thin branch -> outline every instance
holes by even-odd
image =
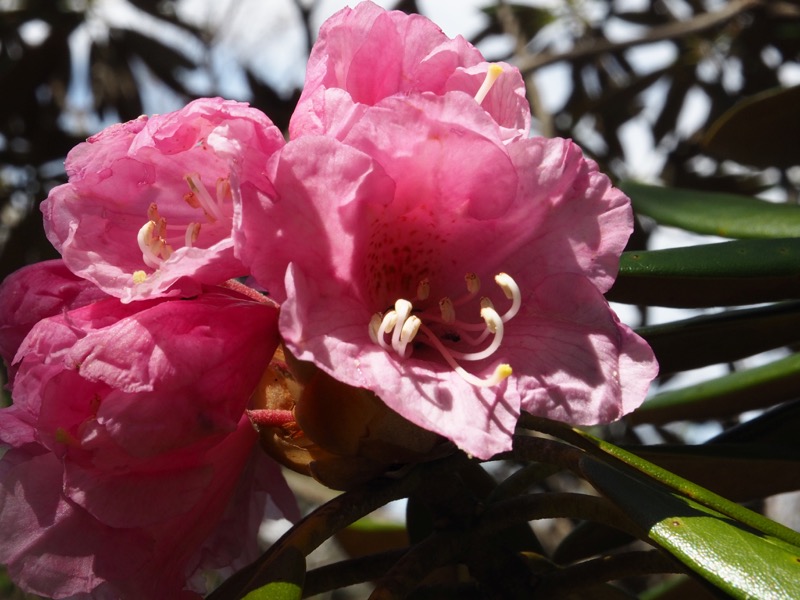
[[[724,24],[741,13],[748,11],[763,5],[764,0],[733,0],[718,11],[699,15],[691,19],[651,28],[646,36],[619,42],[614,42],[606,40],[582,43],[567,52],[557,54],[553,53],[529,54],[517,61],[518,68],[525,74],[554,63],[562,61],[573,61],[606,53],[618,52],[635,46],[690,36]]]
[[[306,575],[303,592],[303,599],[325,592],[376,579],[383,575],[407,552],[408,548],[402,548],[338,562],[311,570]]]
[[[685,567],[659,550],[648,550],[646,551],[632,551],[588,560],[563,569],[553,571],[542,576],[541,582],[534,589],[537,598],[560,597],[570,592],[592,586],[626,578],[647,575],[670,573],[685,573]]]

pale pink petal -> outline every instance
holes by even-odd
[[[460,36],[450,40],[434,23],[418,15],[410,15],[397,11],[385,11],[371,2],[361,2],[356,7],[343,9],[325,22],[310,55],[303,92],[289,126],[292,139],[305,135],[322,133],[340,136],[354,120],[360,106],[371,106],[390,96],[406,96],[426,92],[442,95],[452,91],[462,91],[474,96],[483,83],[488,66],[480,53]],[[524,97],[524,83],[517,69],[504,64],[504,72],[484,101],[483,108],[501,127],[508,140],[527,136],[530,120],[530,109]]]
[[[502,355],[514,368],[513,381],[520,396],[522,409],[534,414],[578,425],[590,425],[614,421],[638,407],[644,399],[649,384],[658,371],[652,350],[645,342],[620,323],[602,296],[588,280],[580,275],[565,273],[550,276],[537,285],[523,300],[523,308],[507,329]]]
[[[67,157],[68,183],[54,189],[42,206],[47,234],[73,272],[96,283],[103,290],[126,301],[161,296],[190,296],[198,294],[203,284],[215,284],[246,273],[233,254],[231,235],[234,199],[241,184],[270,189],[263,172],[267,158],[284,144],[282,134],[263,113],[240,103],[218,99],[198,99],[179,111],[114,126],[76,147]],[[152,221],[152,231],[141,229]]]
[[[271,162],[272,194],[245,197],[236,246],[258,281],[284,303],[279,327],[290,350],[301,359],[312,361],[342,382],[374,391],[386,404],[416,424],[448,437],[468,452],[483,459],[510,447],[513,426],[522,409],[575,423],[597,423],[616,419],[641,401],[657,367],[644,341],[618,322],[602,296],[615,277],[619,257],[633,225],[628,201],[569,140],[507,140],[498,124],[465,93],[456,91],[440,97],[432,93],[388,97],[364,109],[339,141],[307,135],[290,142]],[[392,334],[377,332],[378,325],[399,299],[412,303],[412,314],[424,327],[403,354]],[[519,286],[520,312],[505,319],[502,334],[487,333],[479,297],[490,299],[498,319],[515,305],[493,278],[504,272]],[[447,325],[438,302],[447,297],[454,303],[457,325]],[[475,273],[483,284],[469,296],[465,275]],[[551,289],[559,295],[549,301],[565,304],[560,314],[541,299]],[[271,225],[280,231],[275,237],[257,235]]]
[[[490,388],[476,388],[455,373],[432,351],[423,349],[408,359],[400,361],[374,344],[369,338],[367,325],[371,315],[364,305],[348,297],[345,289],[340,290],[341,297],[333,298],[323,295],[310,277],[303,276],[298,269],[291,268],[286,278],[289,298],[282,308],[280,321],[282,333],[286,342],[299,359],[311,361],[337,379],[353,386],[371,389],[392,409],[419,426],[445,436],[476,457],[485,459],[511,448],[511,439],[519,414],[519,401],[507,393],[506,384]]]

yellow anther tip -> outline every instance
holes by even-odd
[[[495,371],[495,374],[499,381],[501,381],[509,377],[513,372],[512,367],[508,364],[505,363],[498,366]]]
[[[132,277],[134,285],[135,284],[140,284],[144,282],[146,280],[147,276],[145,272],[141,270],[139,270],[134,272]]]
[[[496,63],[491,63],[488,70],[492,76],[497,77],[503,72],[503,67],[500,65]]]

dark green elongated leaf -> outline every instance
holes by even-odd
[[[618,505],[640,527],[650,540],[673,555],[695,573],[735,598],[790,598],[800,596],[800,548],[737,521],[707,506],[661,486],[639,473],[620,469],[588,455],[581,462],[582,469],[587,478],[600,492]]]
[[[636,448],[637,455],[653,463],[732,500],[744,502],[800,489],[800,449],[791,450],[767,444],[705,444],[697,446],[684,446],[670,445]]]
[[[711,509],[781,542],[800,551],[800,534],[784,526],[739,505],[619,447],[579,430],[572,430],[582,438],[588,449],[594,448],[593,453],[597,456],[611,455],[638,472],[702,506]],[[651,481],[646,487],[656,489]]]
[[[797,397],[800,392],[800,354],[793,354],[788,357],[763,366],[737,372],[688,387],[660,393],[645,402],[639,409],[628,417],[631,423],[665,423],[677,420],[698,420],[730,416],[754,409],[767,407]]]
[[[762,168],[773,167],[785,168],[800,164],[800,155],[796,142],[800,137],[800,115],[797,110],[800,100],[800,86],[783,89],[771,89],[741,101],[727,111],[712,124],[701,143],[712,156]]]
[[[709,365],[736,360],[768,350],[793,344],[800,340],[800,302],[788,302],[768,306],[728,311],[721,313],[696,317],[664,324],[639,328],[638,333],[644,337],[652,347],[659,361],[662,375]]]
[[[800,443],[797,433],[800,429],[800,398],[766,411],[757,417],[728,429],[711,439],[708,443],[766,443],[778,446],[797,448]],[[797,394],[800,395],[800,388]]]
[[[611,527],[607,525],[591,521],[583,521],[573,528],[569,533],[559,544],[552,556],[552,560],[560,564],[575,562],[616,549],[629,544],[638,538],[630,534]]]
[[[703,307],[753,304],[800,297],[800,238],[742,240],[655,251],[631,251],[622,254],[617,282],[607,294],[609,300],[625,303],[677,307]]]
[[[620,187],[629,195],[635,211],[652,218],[661,224],[673,226],[699,233],[735,238],[769,238],[800,237],[800,206],[768,202],[745,196],[646,185],[633,182],[623,182]]]

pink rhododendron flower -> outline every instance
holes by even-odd
[[[74,275],[61,260],[50,260],[25,267],[8,276],[0,287],[0,357],[8,366],[9,381],[13,382],[15,370],[11,363],[22,341],[35,324],[41,320],[107,297],[105,293],[90,282]]]
[[[245,195],[235,237],[237,249],[257,280],[283,303],[279,327],[289,349],[301,360],[312,361],[342,382],[374,391],[387,405],[417,425],[442,434],[473,455],[483,459],[508,449],[521,410],[579,425],[613,421],[640,405],[657,368],[651,348],[616,318],[603,297],[616,276],[619,256],[633,227],[629,201],[570,140],[509,139],[494,117],[474,98],[465,93],[423,93],[389,96],[361,108],[359,119],[327,136],[304,135],[292,141],[270,161],[273,195]],[[360,68],[369,73],[381,72],[364,57]],[[259,235],[268,224],[279,230],[273,238]],[[327,40],[329,55],[345,52]],[[335,42],[348,49],[345,35]],[[383,60],[379,53],[371,52],[376,64]]]
[[[190,300],[150,300],[126,304],[109,297],[40,321],[30,331],[15,356],[17,372],[12,391],[14,405],[0,411],[0,444],[7,448],[0,463],[0,562],[7,564],[11,577],[27,591],[55,598],[147,598],[168,600],[201,597],[204,571],[242,567],[257,556],[256,534],[269,502],[271,516],[297,517],[296,506],[277,466],[255,448],[257,436],[243,410],[277,344],[277,309],[220,288]]]
[[[507,66],[500,70],[486,62],[478,50],[460,36],[450,39],[433,22],[419,15],[408,15],[398,11],[386,11],[371,2],[366,1],[336,13],[324,23],[310,55],[302,94],[290,124],[291,137],[322,133],[339,136],[360,119],[366,108],[394,95],[404,96],[419,93],[480,95],[482,108],[498,123],[503,139],[527,138],[530,122],[529,105],[525,97],[525,85],[518,71]],[[500,76],[490,88],[483,85],[490,71],[493,77]]]
[[[198,292],[202,284],[215,284],[246,273],[232,251],[231,230],[234,201],[241,187],[269,188],[262,169],[267,157],[284,144],[282,134],[262,112],[241,103],[214,98],[197,100],[175,112],[113,125],[72,150],[65,161],[69,182],[52,190],[42,207],[48,238],[61,253],[67,266],[75,273],[94,282],[105,291],[126,301],[161,296],[191,296]]]

